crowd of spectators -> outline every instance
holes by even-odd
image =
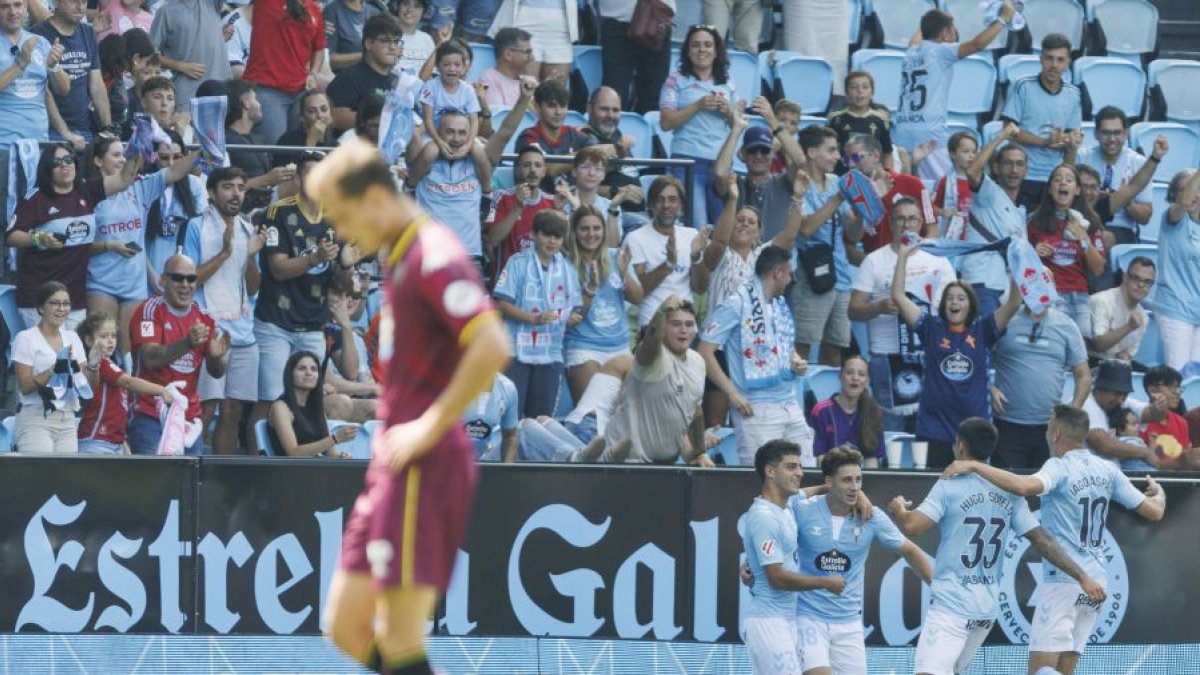
[[[928,445],[930,468],[949,463],[955,428],[967,417],[993,418],[1000,433],[995,464],[1037,469],[1048,455],[1045,432],[1053,404],[1068,399],[1093,419],[1089,447],[1133,469],[1200,468],[1200,412],[1185,410],[1180,386],[1200,369],[1200,171],[1171,177],[1165,212],[1154,212],[1148,186],[1170,145],[1161,137],[1145,155],[1128,147],[1130,120],[1116,107],[1095,111],[1093,135],[1084,135],[1082,90],[1066,78],[1074,45],[1057,33],[1040,41],[1040,73],[1012,83],[997,114],[1004,129],[990,138],[947,131],[946,106],[954,62],[986,49],[1016,10],[1009,1],[987,27],[961,26],[937,9],[924,15],[905,58],[899,110],[878,104],[871,73],[847,70],[844,45],[811,26],[817,2],[785,1],[779,47],[827,58],[839,74],[831,111],[817,119],[774,90],[740,100],[729,50],[759,51],[764,7],[758,0],[703,0],[704,23],[685,29],[674,69],[669,41],[657,50],[629,36],[637,0],[227,0],[101,0],[95,8],[80,0],[0,0],[0,144],[0,204],[20,325],[10,326],[18,398],[13,441],[20,452],[155,453],[170,402],[186,404],[188,453],[354,457],[355,426],[372,419],[380,365],[405,318],[380,322],[387,266],[340,240],[303,180],[328,147],[359,137],[392,151],[395,177],[427,211],[452,229],[490,287],[513,341],[514,361],[463,419],[483,461],[749,462],[759,445],[779,437],[800,444],[806,464],[835,447],[854,446],[876,467],[888,463],[887,438],[903,432]],[[1058,300],[1034,314],[1008,269],[1007,242],[1026,242],[1052,276]],[[226,96],[226,162],[196,155],[192,98]],[[603,82],[590,90],[573,74],[574,42],[600,44]],[[1114,267],[1111,248],[1140,241],[1139,227],[1159,222],[1158,252]],[[621,129],[622,111],[658,114],[654,149]],[[838,390],[822,401],[801,396],[809,373],[836,368]],[[128,145],[140,114],[162,129],[150,154]],[[653,155],[692,161],[665,169],[615,161]],[[951,241],[970,253],[946,258],[920,240]],[[476,77],[468,74],[484,42],[496,60]],[[1148,339],[1162,340],[1161,363],[1140,360]],[[855,188],[876,198],[878,216],[850,196]],[[731,434],[735,454],[708,452]]]

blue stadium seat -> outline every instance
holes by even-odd
[[[1162,218],[1169,206],[1166,197],[1168,185],[1161,183],[1155,183],[1151,185],[1153,210],[1152,215],[1148,223],[1140,227],[1140,238],[1143,243],[1154,243],[1158,241]]]
[[[729,50],[728,54],[730,59],[729,74],[730,83],[734,88],[739,99],[749,101],[762,94],[759,73],[759,62],[757,57],[747,52],[736,50]]]
[[[15,441],[13,431],[15,419],[12,415],[3,419],[2,423],[0,423],[0,453],[8,453],[14,449]]]
[[[1147,328],[1139,345],[1138,350],[1134,356],[1134,360],[1147,366],[1154,366],[1164,363],[1164,357],[1162,343],[1157,321],[1154,319],[1152,311],[1147,311]]]
[[[658,178],[660,174],[646,174],[639,176],[639,181],[644,194],[648,200],[650,186],[656,178]]]
[[[578,128],[587,124],[587,118],[585,114],[574,110],[567,110],[564,120],[564,124]]]
[[[273,446],[270,442],[268,431],[268,423],[266,419],[259,419],[254,426],[254,433],[260,456],[275,456],[278,454]]]
[[[670,156],[673,132],[662,129],[660,121],[660,112],[656,110],[644,112],[643,117],[650,126],[653,136],[657,138],[662,146],[666,157]]]
[[[1041,69],[1039,58],[1035,55],[1025,54],[1005,54],[998,60],[998,79],[1000,83],[1006,84],[1039,74]]]
[[[470,45],[473,54],[472,63],[467,75],[466,80],[474,82],[479,79],[486,70],[493,68],[496,64],[496,57],[494,47],[488,44],[476,43]]]
[[[901,74],[905,52],[894,50],[861,49],[851,54],[851,64],[853,70],[864,70],[872,74],[875,84],[874,101],[894,112],[899,108],[901,89]]]
[[[948,111],[956,118],[962,115],[968,116],[972,127],[976,126],[976,116],[991,111],[993,106],[997,76],[996,68],[991,59],[977,54],[956,62],[953,68],[953,79],[947,102]]]
[[[618,126],[623,135],[627,135],[633,138],[635,142],[630,152],[632,157],[646,159],[653,157],[653,131],[650,125],[644,117],[636,113],[622,111]]]
[[[807,115],[802,114],[798,129],[803,129],[813,125],[822,126],[828,125],[828,120],[825,116]]]
[[[1035,53],[1040,52],[1040,45],[1045,36],[1052,33],[1059,33],[1067,36],[1073,48],[1077,48],[1082,45],[1085,19],[1085,9],[1075,0],[1038,0],[1034,2],[1026,2],[1024,13],[1032,39],[1032,48]]]
[[[1110,253],[1110,258],[1113,269],[1126,269],[1129,260],[1138,256],[1146,256],[1157,262],[1157,245],[1141,243],[1143,244],[1119,244],[1113,247]]]
[[[1182,390],[1181,394],[1184,401],[1185,405],[1189,410],[1200,405],[1200,377],[1188,377],[1182,384]]]
[[[853,46],[859,44],[862,32],[862,20],[864,13],[864,9],[862,0],[849,0],[849,31],[848,40],[849,44]]]
[[[1155,170],[1154,181],[1168,183],[1180,170],[1195,168],[1200,162],[1200,133],[1185,125],[1171,122],[1142,122],[1131,125],[1129,137],[1131,146],[1147,157],[1152,152],[1155,138],[1160,135],[1165,136],[1171,149]]]
[[[521,134],[524,130],[533,126],[537,123],[537,118],[532,112],[526,112],[523,116],[521,121],[518,123],[517,128],[506,144],[503,151],[504,154],[512,154],[516,152],[517,141]]]
[[[1200,86],[1196,86],[1200,79],[1200,62],[1180,59],[1157,59],[1148,65],[1148,78],[1150,87],[1159,87],[1166,104],[1166,120],[1185,123],[1200,131]]]
[[[714,432],[722,440],[719,444],[708,451],[709,458],[715,459],[719,456],[726,466],[741,466],[741,461],[738,452],[737,439],[733,429],[728,427],[721,427]]]
[[[962,36],[968,37],[975,34],[984,24],[984,5],[977,0],[942,0],[941,7],[955,18],[955,25]],[[1001,49],[1007,44],[1009,32],[1005,27],[990,44],[986,47],[986,51]]]
[[[920,19],[927,11],[937,8],[937,4],[932,0],[883,0],[874,4],[874,11],[883,30],[883,40],[885,47],[894,48],[903,50],[908,48],[911,37],[919,30]]]
[[[1003,129],[1003,122],[1000,120],[991,120],[984,124],[981,130],[984,145],[988,143]]]
[[[1131,375],[1131,380],[1132,390],[1130,396],[1144,401],[1148,399],[1144,386],[1145,373],[1137,372],[1133,372]]]
[[[781,50],[766,50],[759,52],[757,57],[758,75],[761,87],[765,87],[767,91],[773,91],[774,87],[775,77],[774,67],[775,61],[785,55],[792,56],[794,52],[788,52]]]
[[[1142,55],[1156,52],[1159,17],[1158,9],[1152,4],[1143,0],[1106,0],[1091,7],[1091,11],[1103,30],[1107,44],[1107,51],[1109,56],[1121,58],[1140,65]]]
[[[782,86],[784,96],[789,99],[798,103],[803,113],[823,113],[828,110],[833,84],[833,67],[822,58],[797,55],[778,60],[775,66],[775,72]]]
[[[812,392],[818,402],[824,400],[839,392],[841,386],[839,378],[840,372],[838,368],[810,364],[806,376],[806,388]]]
[[[492,173],[493,177],[493,186],[500,189],[509,189],[515,185],[514,170],[512,166],[499,166],[494,168]]]
[[[602,85],[602,64],[601,47],[593,45],[573,45],[574,54],[573,69],[579,71],[586,85],[589,95]]]
[[[688,30],[692,26],[703,22],[702,2],[686,1],[676,3],[676,13],[674,18],[671,39],[673,45],[682,44]]]
[[[348,452],[350,459],[371,459],[371,442],[369,432],[365,431],[363,425],[336,420],[328,420],[327,424],[331,435],[344,426],[351,426],[356,428],[356,436],[348,442],[338,444],[339,451]]]
[[[1141,67],[1122,59],[1106,57],[1082,57],[1074,63],[1075,81],[1086,86],[1092,103],[1092,110],[1096,111],[1107,105],[1113,105],[1121,109],[1131,118],[1140,118],[1146,99],[1146,77]]]

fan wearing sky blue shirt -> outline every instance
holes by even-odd
[[[1025,496],[1041,496],[1041,519],[1049,533],[1062,542],[1071,559],[1103,588],[1107,581],[1104,557],[1106,531],[1105,524],[1110,504],[1115,502],[1151,521],[1160,521],[1166,513],[1166,494],[1152,478],[1147,476],[1148,486],[1144,493],[1137,490],[1117,465],[1084,449],[1089,426],[1087,412],[1061,403],[1055,407],[1047,431],[1047,441],[1054,455],[1034,476],[1017,475],[977,461],[958,461],[946,469],[946,476],[972,472],[1003,490]],[[1054,564],[1044,564],[1042,570],[1040,597],[1033,619],[1030,643],[1029,673],[1048,666],[1066,675],[1072,673],[1088,641],[1101,603]]]
[[[797,675],[801,673],[795,625],[797,591],[823,589],[835,594],[842,592],[846,582],[842,576],[807,576],[799,574],[796,557],[797,541],[797,524],[788,505],[789,499],[804,499],[823,491],[825,487],[809,488],[800,496],[802,474],[799,445],[775,439],[758,448],[755,458],[755,469],[762,481],[762,491],[742,518],[742,540],[751,579],[751,600],[745,612],[744,639],[753,672],[757,675],[776,674]]]
[[[971,40],[960,43],[952,14],[934,8],[921,17],[919,37],[915,35],[902,64],[902,88],[899,109],[894,119],[893,141],[903,146],[912,155],[917,146],[932,141],[936,142],[935,149],[916,167],[921,179],[938,180],[953,167],[946,147],[949,133],[946,123],[947,103],[955,62],[985,49],[1013,17],[1015,10],[1011,0],[1005,0],[999,17]]]
[[[997,488],[976,474],[938,481],[917,510],[909,510],[906,498],[897,495],[888,506],[901,530],[911,538],[938,524],[941,533],[932,586],[932,602],[926,614],[916,652],[917,675],[948,675],[964,672],[993,626],[998,607],[999,585],[1004,574],[1002,554],[1013,534],[1027,538],[1034,549],[1047,561],[1077,580],[1090,599],[1099,602],[1106,597],[1103,588],[1090,578],[1030,513],[1024,498]],[[954,450],[956,458],[986,462],[996,446],[997,429],[983,418],[968,418],[959,425]]]
[[[480,394],[464,412],[463,422],[472,440],[478,461],[495,461],[514,462],[517,458],[518,396],[515,384],[508,377],[497,373],[490,389]]]
[[[796,601],[797,641],[804,675],[867,675],[867,666],[862,618],[863,607],[864,573],[873,540],[901,555],[925,583],[931,583],[934,563],[922,550],[902,535],[890,518],[880,510],[865,520],[851,512],[859,503],[863,481],[861,452],[844,445],[822,455],[821,467],[828,493],[804,500],[798,496],[788,502],[797,525],[799,570],[801,574],[815,576],[839,575],[845,578],[845,590],[840,594],[817,590],[799,594]]]

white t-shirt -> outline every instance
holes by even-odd
[[[936,313],[943,292],[947,284],[956,279],[955,271],[947,259],[918,250],[910,255],[906,269],[906,292],[919,298],[918,306],[928,303],[930,313]],[[874,302],[890,296],[892,282],[897,262],[897,254],[888,245],[867,255],[860,266],[851,290],[868,293],[870,302]],[[899,315],[881,314],[867,321],[871,354],[898,354],[899,350]]]
[[[57,353],[48,342],[37,326],[19,332],[12,343],[11,356],[13,362],[30,366],[34,375],[38,375],[49,369],[53,368],[57,359]],[[87,355],[79,336],[73,331],[62,329],[63,346],[70,346],[72,358],[83,367],[86,366]],[[41,409],[43,402],[40,394],[36,390],[31,393],[20,393],[20,403]]]
[[[651,366],[643,366],[635,361],[632,371],[626,380],[615,411],[605,430],[606,447],[610,450],[626,438],[633,441],[627,462],[640,463],[673,461],[680,453],[686,431],[703,396],[705,369],[703,359],[696,351],[688,349],[684,357],[675,356],[664,345],[658,358]]]
[[[708,306],[710,310],[718,306],[729,297],[737,293],[740,288],[747,282],[754,273],[754,269],[758,258],[761,252],[772,243],[768,242],[751,250],[748,256],[744,259],[731,248],[727,248],[716,269],[711,273],[708,292]]]
[[[1091,319],[1088,332],[1085,337],[1092,339],[1099,335],[1103,335],[1120,326],[1126,325],[1132,315],[1140,315],[1142,323],[1139,328],[1131,332],[1107,350],[1099,353],[1106,358],[1117,358],[1117,354],[1125,352],[1131,355],[1136,353],[1146,330],[1147,322],[1144,309],[1138,304],[1131,311],[1125,300],[1123,291],[1119,286],[1095,294],[1089,297],[1089,307]]]
[[[676,249],[676,266],[653,292],[646,295],[639,307],[638,323],[640,328],[647,325],[662,302],[672,294],[689,301],[694,297],[690,286],[691,250],[698,231],[692,228],[676,225],[674,229]],[[647,224],[627,235],[625,244],[629,250],[631,263],[635,270],[637,265],[645,264],[645,272],[650,272],[666,261],[666,248],[669,237],[658,232],[652,224]]]
[[[403,43],[402,54],[394,69],[396,73],[405,72],[415,77],[419,76],[420,71],[430,55],[434,53],[436,46],[431,36],[423,31],[417,30],[410,34],[402,35]]]

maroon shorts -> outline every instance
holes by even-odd
[[[477,472],[473,449],[442,445],[398,474],[383,466],[372,463],[366,474],[364,491],[357,498],[343,534],[340,567],[346,571],[370,574],[380,589],[413,585],[433,586],[443,593],[448,586],[458,550],[465,537]]]

